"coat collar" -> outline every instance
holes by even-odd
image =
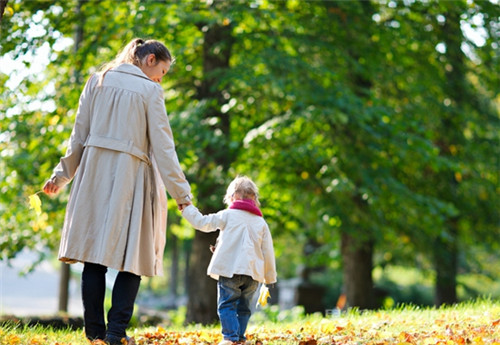
[[[138,66],[132,64],[124,63],[123,63],[111,69],[110,71],[128,74],[133,75],[152,81]]]

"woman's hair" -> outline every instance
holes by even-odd
[[[251,199],[255,201],[257,205],[260,205],[258,198],[259,197],[257,185],[249,178],[245,176],[238,176],[230,183],[227,189],[226,194],[223,200],[225,204],[230,205],[233,199]]]
[[[175,60],[170,53],[164,44],[156,40],[144,40],[140,38],[135,38],[126,45],[117,55],[113,60],[107,63],[101,68],[100,73],[99,84],[102,84],[105,74],[111,69],[123,63],[133,64],[139,67],[144,63],[146,58],[151,54],[154,54],[156,59],[156,64],[160,61],[167,61],[174,63]]]

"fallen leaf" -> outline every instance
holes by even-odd
[[[40,215],[41,213],[41,201],[38,195],[36,193],[29,196],[29,201],[30,209],[34,209],[37,215]]]
[[[337,302],[336,307],[340,310],[341,310],[345,307],[346,301],[346,296],[345,294],[341,294],[338,299]]]

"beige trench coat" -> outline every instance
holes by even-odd
[[[54,170],[52,181],[59,187],[66,185],[74,178],[67,207],[59,252],[59,259],[66,262],[92,262],[118,270],[146,276],[163,275],[162,263],[165,244],[167,209],[165,187],[170,195],[180,204],[191,200],[191,189],[179,164],[169,122],[166,113],[162,87],[150,79],[135,65],[123,64],[107,72],[102,85],[98,85],[98,74],[90,78],[81,94],[78,111],[66,154]]]

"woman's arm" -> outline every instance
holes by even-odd
[[[89,78],[81,95],[80,94],[79,105],[75,121],[65,156],[61,158],[59,163],[56,167],[50,180],[47,181],[43,189],[46,193],[51,194],[57,193],[59,189],[70,182],[75,175],[80,163],[84,148],[84,144],[87,139],[90,129],[91,109],[90,109],[92,94],[97,79],[94,75]]]
[[[159,172],[169,194],[176,200],[178,205],[185,205],[189,203],[191,199],[191,188],[183,172],[179,162],[175,147],[173,135],[166,112],[162,89],[159,85],[149,99],[147,111],[148,125],[148,132],[151,143],[152,151],[157,163]]]

